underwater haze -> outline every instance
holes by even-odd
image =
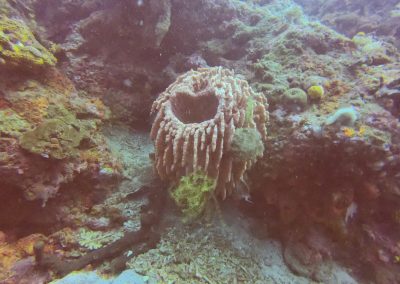
[[[0,284],[115,284],[119,283],[140,284],[302,284],[315,283],[338,284],[400,284],[400,2],[391,0],[100,0],[0,0],[0,201]]]

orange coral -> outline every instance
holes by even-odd
[[[20,256],[16,253],[15,249],[8,245],[0,245],[0,280],[6,278],[10,276],[9,272],[14,263],[16,263],[20,258]]]
[[[45,238],[46,237],[40,234],[33,234],[31,235],[30,235],[17,241],[16,245],[15,243],[15,247],[21,254],[28,255],[32,255],[35,253],[34,252],[33,248],[35,243],[40,240],[44,240]]]
[[[75,91],[75,88],[72,82],[60,71],[55,68],[50,68],[46,73],[46,80],[45,82],[50,88],[55,90],[66,95],[68,95]]]
[[[350,90],[350,87],[343,82],[344,81],[336,80],[332,80],[325,84],[325,88],[329,94],[334,96],[338,96],[342,95],[346,93]]]
[[[102,156],[101,158],[101,153],[96,149],[89,149],[91,150],[82,151],[80,154],[81,159],[91,164],[96,164],[100,163]]]
[[[360,127],[358,133],[359,136],[363,136],[365,134],[366,130],[366,126],[364,125]]]
[[[340,104],[337,100],[332,100],[330,101],[326,101],[322,104],[320,105],[320,109],[322,113],[329,114],[333,112],[337,109],[339,108]]]
[[[350,138],[355,136],[356,132],[353,128],[348,127],[344,127],[343,129],[343,133],[345,136]]]
[[[90,101],[96,108],[98,111],[101,118],[103,118],[104,117],[106,113],[106,109],[107,109],[103,102],[98,98],[91,98]]]
[[[8,244],[4,243],[0,244],[0,280],[11,276],[9,271],[12,271],[12,268],[17,261],[28,256],[33,256],[33,247],[36,242],[40,240],[44,240],[46,237],[40,234],[33,234],[19,240],[15,243]],[[46,245],[44,250],[47,252],[53,252],[53,247]]]
[[[39,97],[32,100],[22,100],[13,105],[13,109],[20,115],[27,120],[31,122],[38,123],[42,122],[44,117],[47,115],[47,109],[49,105],[49,100],[45,97]]]

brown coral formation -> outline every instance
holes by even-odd
[[[239,128],[250,128],[257,129],[262,139],[266,139],[266,124],[268,117],[266,99],[260,94],[253,92],[246,81],[234,76],[232,71],[219,67],[203,68],[196,71],[191,71],[181,76],[161,94],[152,107],[152,113],[157,114],[150,134],[155,143],[155,168],[162,179],[175,180],[194,171],[200,170],[217,179],[216,193],[224,199],[243,178],[243,174],[255,162],[251,160],[236,160],[229,151],[235,131]]]

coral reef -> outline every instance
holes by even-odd
[[[199,1],[171,0],[118,1],[106,0],[14,0],[0,2],[0,198],[7,201],[0,208],[0,280],[12,283],[43,283],[54,279],[54,271],[63,274],[90,264],[103,274],[118,273],[128,266],[161,282],[192,283],[354,283],[399,283],[400,157],[399,9],[397,1],[379,1],[297,0],[304,8],[290,0],[205,0]],[[155,151],[155,167],[160,175],[174,186],[191,179],[198,169],[217,182],[216,192],[220,197],[231,196],[220,207],[224,222],[206,226],[201,219],[179,230],[180,219],[169,215],[159,227],[146,232],[146,225],[161,216],[157,210],[171,205],[165,202],[149,209],[146,193],[154,190],[150,183],[156,178],[149,155]],[[185,187],[179,205],[196,200],[199,213],[213,189],[210,185],[203,196],[196,186]],[[90,232],[87,237],[127,234],[112,244],[89,238],[79,244],[80,230]],[[154,101],[154,121],[152,137],[156,145],[154,150],[147,131],[127,130],[126,126],[150,128],[152,119],[149,113]],[[249,236],[242,242],[226,233],[227,226],[237,238],[244,232]],[[266,136],[266,98],[270,117]],[[152,198],[160,202],[162,194],[156,190]],[[112,124],[104,129],[105,121]]]
[[[81,0],[72,2],[68,0],[54,1],[31,1],[28,6],[39,16],[35,19],[44,29],[37,31],[45,38],[58,44],[59,48],[58,54],[63,61],[61,65],[65,72],[78,88],[86,91],[92,95],[97,95],[112,109],[112,118],[117,121],[123,121],[135,125],[145,125],[149,123],[148,114],[155,96],[173,81],[169,75],[159,74],[160,67],[165,61],[163,53],[159,51],[165,39],[171,25],[172,4],[170,0],[123,1],[97,0],[88,2]]]
[[[101,170],[108,168],[110,173],[108,180],[115,178],[120,171],[115,159],[105,145],[103,135],[99,132],[100,126],[107,117],[107,109],[98,98],[91,98],[83,93],[79,94],[70,80],[61,72],[53,67],[56,61],[52,54],[38,41],[29,28],[31,21],[24,21],[24,12],[19,13],[14,7],[2,2],[10,18],[2,16],[2,57],[6,64],[1,66],[0,93],[0,176],[2,182],[0,186],[0,196],[11,201],[0,210],[0,226],[18,226],[22,223],[37,222],[30,219],[39,218],[30,216],[29,210],[38,210],[36,202],[28,203],[39,199],[44,207],[48,200],[58,194],[60,188],[74,181],[79,174],[89,179],[101,176]],[[85,160],[85,152],[98,150],[98,158],[95,162]],[[3,217],[12,212],[13,208],[19,213],[9,220]],[[11,43],[20,47],[12,53],[6,45]],[[97,112],[92,112],[95,105]],[[47,220],[52,218],[43,218],[43,221]],[[93,186],[99,182],[93,182]]]
[[[255,160],[234,160],[229,151],[236,129],[243,128],[254,128],[259,132],[262,139],[266,140],[266,124],[268,120],[267,105],[265,98],[259,94],[253,92],[247,82],[238,78],[230,71],[219,67],[189,72],[179,77],[153,104],[152,112],[156,115],[151,132],[151,137],[155,142],[155,166],[161,178],[174,181],[185,175],[198,170],[204,171],[207,175],[217,180],[216,193],[224,199],[243,178],[243,174],[250,168]]]
[[[164,187],[159,184],[153,184],[143,190],[148,196],[148,204],[141,209],[140,220],[141,218],[141,226],[139,230],[126,233],[122,236],[118,234],[107,234],[108,241],[114,241],[103,247],[102,240],[98,240],[100,234],[81,231],[81,245],[88,247],[91,251],[77,259],[66,261],[62,259],[57,255],[45,252],[45,242],[39,241],[34,244],[35,261],[38,268],[45,270],[51,270],[60,276],[64,276],[74,271],[79,270],[90,264],[94,264],[107,259],[114,258],[118,265],[117,270],[123,266],[123,269],[128,260],[136,254],[142,253],[153,247],[159,239],[158,234],[154,232],[153,228],[161,219],[160,217],[163,211],[161,204],[164,202],[166,196]],[[133,252],[126,256],[122,254],[128,249],[136,245]]]
[[[24,149],[32,153],[39,154],[46,157],[57,159],[64,159],[77,154],[77,148],[84,137],[84,131],[81,131],[80,127],[72,122],[68,123],[58,119],[51,120],[48,120],[37,127],[33,130],[25,133],[20,137],[20,146]]]
[[[61,185],[72,181],[78,173],[90,172],[94,175],[100,175],[96,170],[96,166],[100,169],[107,165],[113,169],[112,174],[119,172],[108,151],[100,151],[96,161],[85,160],[85,153],[101,147],[102,136],[97,132],[102,119],[106,117],[80,108],[92,105],[91,101],[86,97],[81,96],[78,104],[75,94],[76,90],[69,84],[66,88],[54,79],[63,75],[52,75],[58,70],[48,70],[46,83],[38,80],[26,79],[19,81],[16,76],[9,76],[8,80],[0,80],[4,100],[7,101],[7,106],[1,110],[4,119],[1,124],[1,130],[2,136],[0,144],[2,156],[0,170],[0,176],[7,176],[6,183],[9,186],[15,185],[23,191],[29,200],[41,199],[45,202],[56,194]],[[9,87],[10,82],[14,81],[13,86]],[[69,79],[63,78],[64,81]]]
[[[388,41],[393,41],[400,48],[399,33],[399,5],[397,1],[379,1],[375,0],[369,1],[364,0],[346,1],[331,0],[327,1],[314,0],[310,1],[302,0],[295,1],[303,5],[307,14],[320,18],[322,22],[351,37],[360,32],[378,35]]]

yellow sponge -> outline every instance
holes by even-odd
[[[310,99],[313,100],[320,100],[324,95],[324,88],[322,86],[316,85],[312,85],[314,86],[309,87],[307,91],[307,93]]]

